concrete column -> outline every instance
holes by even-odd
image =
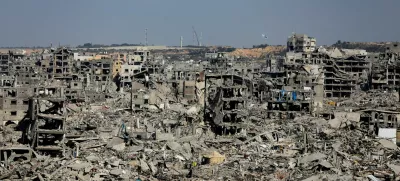
[[[3,155],[5,161],[5,165],[7,168],[8,164],[8,161],[7,152],[5,151],[4,150]]]
[[[79,144],[76,144],[76,157],[80,156],[79,155],[79,148],[80,150],[79,146],[80,148]]]
[[[384,123],[384,127],[387,127],[388,125],[388,115],[384,113],[381,113],[381,114],[383,117]]]
[[[176,137],[179,138],[180,138],[181,132],[181,128],[179,126],[176,131]]]

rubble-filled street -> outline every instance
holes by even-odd
[[[0,180],[80,180],[84,181],[117,180],[211,180],[334,181],[400,180],[400,163],[398,159],[400,134],[398,130],[400,111],[399,87],[400,83],[399,49],[397,44],[388,44],[385,52],[369,52],[358,49],[342,49],[330,47],[317,47],[315,38],[302,34],[293,34],[287,38],[286,56],[268,55],[263,62],[231,55],[225,52],[205,53],[200,60],[177,61],[153,52],[145,47],[139,47],[132,51],[117,50],[104,53],[83,52],[62,47],[45,49],[40,52],[29,54],[15,50],[0,55],[0,106],[1,112],[0,161]]]

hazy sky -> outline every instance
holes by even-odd
[[[249,46],[262,43],[275,44],[285,44],[288,36],[293,32],[304,33],[317,38],[317,44],[332,44],[338,40],[353,41],[399,41],[400,25],[398,18],[399,0],[255,0],[67,0],[63,1],[55,0],[3,0],[0,6],[0,16],[3,20],[0,30],[0,46],[47,46],[51,43],[58,45],[59,41],[63,45],[79,45],[87,42],[103,44],[120,43],[145,43],[144,30],[148,27],[148,38],[149,44],[164,45],[179,45],[180,36],[184,36],[184,45],[193,44],[192,27],[193,25],[198,33],[203,32],[203,45],[231,45],[236,47]],[[261,33],[268,35],[268,40],[262,39]]]

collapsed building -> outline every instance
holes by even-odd
[[[396,44],[390,44],[385,52],[373,53],[362,50],[351,50],[316,46],[316,39],[302,34],[294,34],[287,39],[287,51],[285,56],[267,55],[264,62],[235,58],[224,52],[206,53],[204,61],[157,61],[148,49],[139,49],[132,52],[117,52],[111,55],[77,54],[66,48],[44,50],[40,56],[28,57],[20,52],[11,52],[0,56],[0,103],[2,127],[0,166],[0,179],[20,179],[25,178],[42,180],[49,179],[111,180],[122,179],[171,180],[184,178],[208,180],[218,178],[225,180],[360,180],[370,178],[399,179],[400,163],[395,160],[398,150],[397,130],[400,118],[398,84],[400,70],[397,64],[399,49]]]
[[[236,71],[232,66],[233,61],[229,60],[226,54],[221,53],[217,53],[217,55],[211,58],[206,68],[205,73],[206,98],[205,103],[206,111],[204,116],[215,126],[214,128],[216,132],[226,134],[239,132],[246,129],[246,125],[248,114],[247,110],[245,108],[248,103],[248,99],[251,99],[251,84],[250,79],[246,78],[245,75],[240,75],[241,71]]]
[[[347,120],[359,124],[360,128],[365,130],[368,136],[395,139],[398,126],[399,111],[395,108],[398,103],[399,94],[396,79],[397,65],[394,60],[397,60],[396,44],[390,44],[385,53],[368,53],[364,50],[355,50],[332,48],[316,48],[316,40],[305,35],[295,35],[288,38],[288,51],[283,59],[279,57],[267,57],[265,66],[258,70],[244,72],[236,70],[235,65],[241,64],[244,70],[253,66],[245,66],[240,62],[231,61],[224,57],[224,54],[208,55],[210,64],[205,71],[206,83],[205,120],[209,120],[216,133],[225,135],[229,134],[251,134],[255,128],[253,122],[259,120],[254,117],[254,113],[264,114],[258,116],[268,119],[294,120],[303,115],[322,117],[329,121],[331,127],[338,128],[345,126],[343,120]],[[262,110],[258,112],[250,111],[245,107],[254,106],[254,102],[261,105]],[[383,95],[387,92],[394,96],[394,100],[382,101],[377,100],[390,95]],[[376,89],[386,91],[381,95],[376,93]],[[377,101],[375,107],[367,103]],[[368,100],[369,95],[375,95],[373,99]],[[357,100],[349,103],[349,99]]]
[[[371,66],[371,73],[370,86],[372,89],[385,90],[398,90],[399,83],[398,79],[400,78],[399,73],[400,72],[398,63],[400,50],[398,43],[388,45],[385,52],[370,54],[370,58],[375,60]]]
[[[146,49],[140,49],[126,55],[127,59],[125,64],[118,65],[120,66],[120,67],[118,71],[119,81],[122,86],[131,86],[132,78],[133,75],[143,71],[141,70],[146,68],[146,63],[150,63],[151,59],[150,51]]]
[[[7,55],[1,56],[4,63],[7,66],[1,80],[1,106],[3,111],[1,115],[2,124],[11,123],[17,123],[24,118],[28,110],[28,102],[31,97],[37,95],[47,95],[54,94],[55,87],[64,87],[63,92],[67,99],[73,101],[87,101],[100,100],[105,101],[107,89],[112,88],[114,83],[112,77],[112,60],[105,59],[89,61],[74,61],[72,52],[64,47],[57,49],[52,49],[44,51],[40,59],[29,59],[24,55],[20,53],[11,52]]]

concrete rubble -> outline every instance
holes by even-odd
[[[316,39],[306,35],[294,34],[288,38],[288,49],[285,57],[268,56],[265,63],[237,60],[224,53],[207,53],[202,62],[156,61],[146,49],[125,53],[116,52],[116,57],[104,58],[97,60],[77,60],[78,55],[65,48],[45,50],[40,56],[28,58],[11,52],[0,56],[4,72],[1,82],[1,107],[3,111],[0,140],[0,180],[255,180],[302,180],[306,181],[327,180],[400,180],[400,164],[398,158],[400,137],[397,128],[400,111],[399,91],[400,69],[398,65],[400,50],[388,48],[387,52],[376,54],[359,51],[320,48],[316,47]],[[310,43],[299,44],[299,40]],[[17,75],[14,70],[21,70]]]

